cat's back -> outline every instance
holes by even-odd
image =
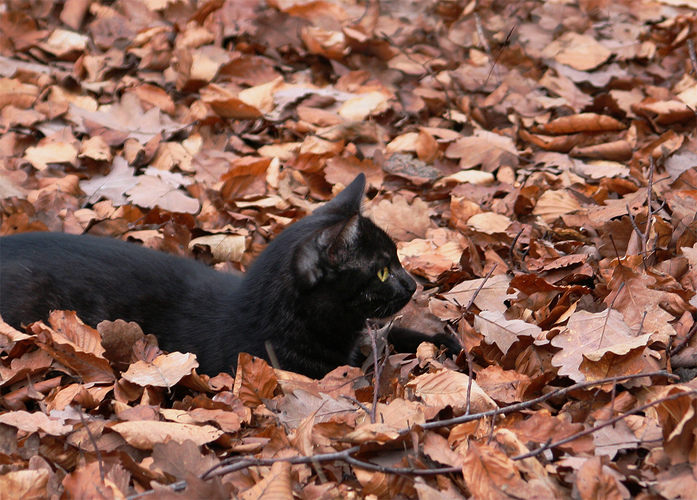
[[[139,320],[147,316],[146,306],[157,312],[158,304],[175,303],[196,294],[199,289],[233,289],[240,280],[215,271],[196,261],[141,247],[136,244],[105,237],[44,232],[35,232],[0,237],[0,312],[5,320],[14,326],[29,320],[43,319],[51,309],[71,309],[83,314],[88,322],[119,317],[131,320]]]
[[[206,272],[206,266],[190,259],[175,256],[143,247],[137,244],[111,238],[88,235],[76,235],[52,232],[30,232],[0,237],[0,268],[2,274],[16,272],[30,272],[39,273],[43,272],[83,274],[93,272],[105,274],[107,269],[116,267],[133,272],[160,272],[168,270],[174,266],[180,271]]]

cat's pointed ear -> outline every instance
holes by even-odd
[[[332,200],[323,206],[315,210],[314,214],[327,214],[331,213],[338,214],[352,214],[360,212],[361,205],[364,194],[366,179],[364,174],[360,173],[343,191]]]
[[[357,213],[347,219],[317,231],[308,241],[299,246],[294,260],[296,277],[301,287],[307,289],[314,287],[324,276],[327,271],[343,263],[349,256],[359,240],[360,214]]]

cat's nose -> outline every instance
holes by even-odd
[[[416,283],[412,277],[402,268],[399,276],[400,282],[405,290],[405,291],[409,293],[409,296],[413,295],[417,288]]]

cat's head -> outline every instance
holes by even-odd
[[[385,317],[398,312],[410,299],[416,288],[415,282],[402,267],[397,256],[395,244],[385,232],[360,213],[365,185],[365,174],[359,174],[353,182],[331,201],[297,224],[304,228],[302,239],[293,249],[292,268],[296,283],[304,296],[311,298],[313,304],[325,309],[340,306],[350,313],[363,319]]]

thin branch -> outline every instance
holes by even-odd
[[[697,321],[695,321],[692,326],[683,340],[682,340],[669,351],[669,356],[675,356],[685,348],[690,342],[697,332]]]
[[[103,466],[103,462],[101,454],[95,438],[88,426],[87,422],[84,417],[81,408],[75,408],[80,420],[86,431],[91,444],[94,448],[97,459],[101,482],[104,483],[105,477]]]
[[[497,263],[495,263],[491,269],[483,279],[482,283],[479,286],[475,291],[472,297],[463,312],[468,312],[473,304],[475,299],[483,288],[486,282],[491,276],[497,266]]]
[[[515,237],[509,248],[509,260],[510,260],[512,264],[514,269],[518,268],[516,259],[514,258],[515,254],[514,250],[518,240],[524,231],[526,227],[522,227]]]
[[[440,428],[452,425],[464,423],[496,415],[508,414],[532,407],[549,399],[565,395],[576,390],[599,386],[618,381],[622,381],[646,377],[667,377],[675,380],[679,380],[678,376],[669,373],[665,371],[657,371],[646,373],[611,377],[595,381],[577,383],[568,387],[558,389],[534,399],[524,402],[511,405],[504,408],[469,415],[465,415],[449,419],[419,424],[419,427],[425,430]]]
[[[461,472],[461,467],[446,467],[422,469],[410,467],[389,467],[358,459],[352,456],[360,451],[361,446],[354,446],[341,451],[307,456],[267,458],[230,458],[213,467],[200,476],[203,480],[227,474],[250,467],[269,466],[277,462],[287,462],[293,464],[313,464],[318,465],[323,462],[342,461],[350,465],[368,470],[386,473],[405,475],[433,475],[457,473]],[[657,372],[607,378],[602,380],[577,384],[545,395],[528,402],[470,416],[430,423],[419,425],[420,429],[429,429],[468,421],[487,416],[510,413],[553,397],[575,390],[628,379],[650,376],[661,376],[671,378],[678,378],[663,371]],[[520,460],[538,455],[548,449],[565,444],[581,437],[591,434],[599,429],[611,425],[627,416],[642,412],[651,407],[684,396],[696,395],[697,391],[688,391],[670,395],[628,411],[599,425],[555,442],[548,441],[541,447],[526,454],[515,456],[512,460]],[[186,481],[180,481],[169,486],[176,491],[182,491],[186,486]],[[145,496],[153,490],[128,498],[131,500]],[[401,432],[411,432],[413,427]]]
[[[643,234],[636,222],[634,215],[632,214],[628,204],[626,202],[625,206],[630,219],[631,224],[635,232],[638,236],[643,245]]]
[[[371,424],[376,422],[376,412],[378,397],[379,382],[381,369],[378,352],[376,334],[369,322],[366,322],[368,332],[371,342],[371,349],[373,358],[374,372],[373,403],[370,413]]]
[[[688,39],[687,42],[690,59],[692,65],[692,69],[691,73],[697,73],[697,56],[695,52],[695,48],[693,39]]]
[[[605,318],[598,348],[599,350],[602,346],[602,343],[605,331],[606,331],[608,319],[613,307],[615,302],[624,286],[625,286],[625,282],[622,282],[619,287],[616,294],[608,308],[608,312]]]
[[[489,80],[493,72],[504,49],[508,44],[515,28],[514,25],[508,33],[497,55],[493,60],[491,69],[484,83],[484,88]],[[487,43],[488,54],[491,58],[491,52]],[[481,24],[481,20],[478,25],[478,31]],[[478,16],[476,19],[479,20]]]
[[[673,394],[660,399],[645,404],[639,407],[630,410],[601,424],[572,435],[566,438],[554,442],[548,443],[541,447],[525,454],[512,457],[513,460],[520,460],[538,455],[548,449],[556,447],[593,433],[598,430],[611,425],[625,418],[634,414],[640,413],[653,406],[685,396],[696,395],[697,390],[692,390]]]
[[[369,416],[371,412],[369,408],[362,403],[356,399],[352,397],[344,395],[342,395],[338,396],[349,401],[356,405],[361,409]]]
[[[644,234],[642,240],[644,254],[648,259],[648,241],[653,218],[652,203],[652,196],[653,182],[655,167],[655,162],[652,155],[650,157],[649,176],[647,194],[647,220]]]
[[[288,462],[292,464],[308,464],[314,462],[318,463],[339,460],[345,460],[347,456],[360,451],[360,446],[353,446],[353,447],[337,452],[313,455],[309,456],[279,457],[266,459],[248,458],[239,459],[236,457],[223,461],[210,469],[201,475],[201,479],[205,480],[214,477],[223,475],[250,467],[257,466],[270,466],[277,462]]]

